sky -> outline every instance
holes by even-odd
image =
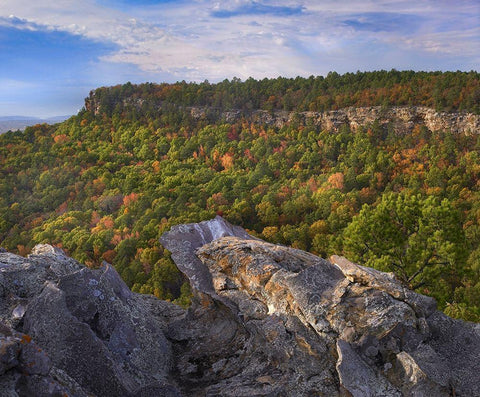
[[[479,70],[480,60],[480,0],[276,0],[229,0],[0,0],[0,116],[20,115],[42,117],[75,114],[83,106],[85,98],[93,88],[131,82],[220,81],[226,79],[265,78],[327,75],[330,70],[339,73],[380,70]]]

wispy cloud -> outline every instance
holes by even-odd
[[[419,26],[423,23],[427,22],[426,18],[416,15],[412,15],[400,13],[382,12],[365,12],[367,13],[350,15],[343,22],[344,24],[353,28],[358,31],[377,32],[393,32],[411,34],[417,32]]]
[[[0,89],[0,93],[3,92],[9,92],[9,94],[11,90],[22,89],[32,89],[38,86],[38,84],[33,83],[35,82],[27,81],[17,80],[9,78],[0,78]]]
[[[244,79],[250,76],[258,78],[266,77],[326,74],[330,70],[341,72],[361,70],[404,68],[420,70],[475,69],[480,63],[480,29],[478,19],[480,8],[479,0],[367,0],[363,1],[353,0],[215,0],[82,0],[1,0],[0,15],[0,26],[10,29],[35,33],[55,32],[68,34],[99,45],[91,50],[80,41],[71,41],[72,45],[79,46],[89,60],[92,84],[109,84],[114,78],[120,82],[127,77],[137,80],[219,80],[235,76]],[[0,33],[0,48],[3,40]]]
[[[81,3],[71,0],[52,1],[48,0],[37,0],[33,6],[30,0],[6,0],[2,12],[10,25],[26,29],[37,29],[41,26],[84,36],[93,40],[108,41],[118,46],[118,51],[102,56],[101,61],[130,63],[149,73],[162,72],[188,79],[260,76],[312,74],[339,67],[335,63],[329,64],[329,56],[334,52],[338,57],[343,51],[343,58],[351,64],[356,44],[370,40],[373,44],[396,45],[406,50],[461,56],[474,55],[471,43],[478,43],[479,31],[474,28],[464,29],[475,22],[471,20],[472,11],[480,9],[474,2],[456,2],[455,7],[449,2],[385,1],[305,2],[275,1],[221,1],[213,3],[203,0],[179,2],[144,0],[141,7],[135,2],[122,1],[123,7],[113,8],[112,2],[107,1],[100,4],[87,0]],[[466,19],[461,23],[446,23],[457,17]],[[124,10],[128,5],[128,15]]]
[[[34,23],[27,21],[29,20],[19,18],[13,15],[8,16],[10,17],[3,17],[5,16],[0,17],[0,26],[25,30],[35,31],[40,29],[41,27],[38,25]]]

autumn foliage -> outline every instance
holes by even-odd
[[[130,287],[137,291],[186,304],[190,288],[159,242],[159,237],[174,224],[207,220],[218,214],[269,241],[301,248],[320,255],[346,254],[359,262],[394,272],[417,291],[437,297],[441,308],[453,316],[480,320],[480,135],[460,135],[446,131],[432,132],[420,124],[407,134],[398,134],[391,125],[369,124],[352,131],[345,125],[335,132],[323,130],[312,124],[295,121],[280,127],[253,124],[248,118],[231,124],[218,118],[218,112],[227,109],[251,109],[322,110],[350,106],[426,105],[442,110],[466,110],[479,113],[480,86],[478,73],[418,73],[393,71],[339,75],[302,79],[229,80],[216,84],[126,85],[96,90],[94,97],[102,110],[95,115],[90,96],[85,110],[58,126],[40,125],[0,135],[0,245],[16,253],[27,254],[36,243],[57,244],[81,262],[98,267],[104,260],[113,264]],[[187,106],[209,106],[209,112],[201,119],[192,118]]]

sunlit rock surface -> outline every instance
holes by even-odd
[[[322,129],[332,131],[338,131],[340,127],[345,125],[354,130],[361,126],[376,122],[382,125],[389,125],[397,134],[410,133],[417,126],[424,126],[432,132],[441,131],[450,131],[454,133],[471,134],[477,134],[480,130],[480,116],[472,113],[461,113],[438,112],[431,108],[420,106],[394,106],[388,107],[374,106],[372,107],[352,107],[322,112],[307,111],[301,112],[291,112],[283,110],[268,111],[264,110],[255,110],[248,112],[233,110],[223,112],[219,115],[219,119],[232,123],[237,122],[245,118],[249,118],[255,123],[260,124],[273,125],[279,128],[289,124],[312,124],[318,126]],[[195,107],[190,109],[191,116],[198,119],[206,117],[210,109],[206,107]]]
[[[245,231],[218,217],[211,221],[177,226],[162,236],[162,242],[172,253],[172,257],[191,282],[195,295],[192,307],[187,310],[149,296],[132,293],[109,264],[95,270],[86,268],[50,245],[37,245],[28,259],[0,251],[0,396],[397,396],[480,396],[480,325],[451,319],[436,310],[434,300],[406,289],[392,275],[356,265],[341,257],[333,256],[329,261],[299,250],[267,243],[249,236]]]
[[[186,317],[171,327],[169,338],[182,343],[174,345],[177,366],[180,370],[184,393],[198,395],[266,395],[305,396],[317,395],[390,396],[423,396],[480,395],[480,326],[452,319],[437,311],[434,299],[407,290],[393,275],[356,265],[342,257],[334,256],[328,261],[305,252],[245,237],[239,229],[233,229],[224,221],[223,237],[197,248],[194,252],[178,256],[179,246],[186,239],[205,242],[203,235],[208,222],[197,225],[185,225],[165,234],[162,239],[180,268],[187,266],[194,280],[201,275],[205,282],[197,284],[196,295],[197,301]]]

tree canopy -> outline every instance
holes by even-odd
[[[205,118],[194,119],[180,106],[168,108],[177,101],[182,105],[214,97],[226,86],[232,92],[251,92],[252,107],[264,105],[256,99],[276,95],[276,85],[284,87],[286,101],[294,88],[326,81],[331,86],[348,89],[349,83],[378,88],[394,86],[379,76],[387,76],[410,85],[423,79],[447,87],[459,85],[449,103],[465,106],[461,92],[475,92],[479,79],[476,73],[415,73],[391,71],[307,79],[279,80],[191,84],[123,86],[96,90],[95,97],[112,105],[111,111],[94,112],[87,109],[57,126],[39,125],[0,135],[0,246],[25,255],[37,243],[47,242],[61,247],[74,257],[90,266],[97,266],[104,260],[113,264],[130,287],[137,291],[187,304],[189,287],[157,239],[174,224],[203,221],[219,214],[266,240],[299,248],[324,256],[343,254],[358,262],[396,273],[399,278],[419,292],[436,296],[441,309],[454,316],[480,321],[480,136],[430,131],[419,123],[409,134],[399,134],[392,125],[368,124],[352,130],[346,124],[337,131],[321,130],[318,126],[294,120],[280,127],[256,124],[246,118],[233,123]],[[168,111],[148,106],[152,94],[162,100]],[[135,97],[142,106],[123,106],[122,95],[126,104]],[[212,92],[192,99],[186,94],[199,91]],[[301,96],[291,104],[309,100]],[[109,93],[116,93],[109,99],[100,99]]]
[[[347,73],[343,75],[333,72],[326,76],[264,79],[258,81],[250,78],[243,82],[236,78],[212,84],[207,81],[200,83],[179,82],[174,84],[158,84],[148,83],[137,85],[129,83],[112,87],[103,87],[92,91],[86,101],[86,108],[92,112],[103,113],[109,116],[115,114],[133,119],[137,119],[146,114],[150,116],[158,113],[159,108],[175,123],[189,116],[177,112],[178,107],[209,107],[209,117],[215,118],[221,110],[238,110],[248,111],[259,109],[270,111],[276,110],[299,111],[324,111],[352,107],[381,106],[425,106],[441,111],[467,111],[480,114],[480,75],[476,72],[426,72],[400,71],[394,70],[387,71]]]
[[[425,198],[418,194],[410,194],[404,191],[400,193],[384,193],[376,206],[365,204],[344,231],[344,253],[353,260],[381,270],[394,272],[411,289],[427,288],[433,292],[438,300],[453,300],[455,288],[461,285],[463,266],[467,258],[467,247],[460,214],[447,198],[440,200],[432,195]]]

